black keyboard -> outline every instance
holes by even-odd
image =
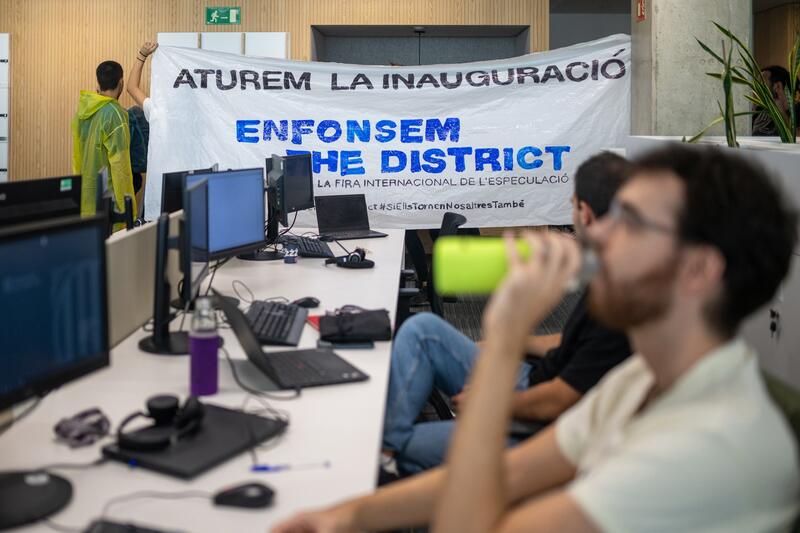
[[[275,302],[259,302],[252,303],[246,314],[247,318],[257,338],[261,344],[271,344],[293,346],[297,346],[308,313],[307,309],[294,305]]]
[[[304,237],[286,235],[280,238],[278,242],[284,245],[288,244],[297,246],[298,250],[298,254],[300,257],[323,258],[333,258],[335,256],[327,243],[315,239]]]

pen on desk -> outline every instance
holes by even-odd
[[[330,461],[324,461],[322,462],[294,464],[256,464],[251,467],[251,472],[277,472],[289,470],[300,470],[322,468],[329,468],[331,465]]]

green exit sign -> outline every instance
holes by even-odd
[[[206,25],[216,25],[241,24],[241,7],[206,7]]]

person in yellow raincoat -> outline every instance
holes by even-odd
[[[118,212],[124,211],[124,196],[132,196],[134,204],[134,217],[137,212],[130,159],[130,135],[127,111],[119,104],[118,99],[123,89],[123,69],[119,63],[112,61],[105,61],[96,68],[98,87],[97,92],[81,91],[78,110],[72,122],[73,146],[73,172],[82,176],[81,215],[90,215],[96,213],[98,181],[98,173],[107,168],[109,177],[108,190],[112,192]]]

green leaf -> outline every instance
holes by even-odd
[[[722,57],[715,52],[709,47],[701,41],[699,39],[695,38],[698,43],[704,50],[718,61],[724,64]]]
[[[699,132],[692,137],[686,142],[690,143],[694,143],[698,141],[707,131],[724,120],[724,117],[720,115],[713,120],[704,128]]]
[[[746,54],[747,58],[744,63],[748,64],[753,65],[758,68],[757,62],[744,43],[729,30],[716,22],[712,22],[718,29],[721,32],[738,44],[740,52],[744,52]]]

